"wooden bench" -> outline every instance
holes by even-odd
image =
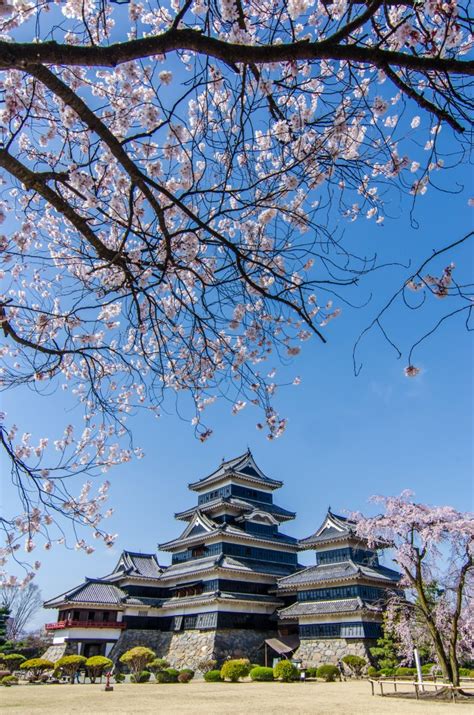
[[[414,680],[407,681],[382,679],[368,679],[371,684],[372,695],[375,695],[375,691],[374,684],[378,683],[380,690],[380,695],[384,697],[383,686],[386,685],[394,685],[394,692],[398,692],[397,686],[413,686],[415,690],[416,699],[419,699],[420,689],[422,692],[427,688],[433,687],[436,691],[439,689],[447,689],[451,691],[453,701],[456,702],[456,691],[474,691],[474,685],[469,683],[463,685],[455,686],[450,683],[444,683],[440,681],[423,681],[421,682]]]

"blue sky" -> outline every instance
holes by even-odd
[[[285,531],[299,537],[308,536],[319,524],[329,504],[335,510],[372,510],[366,501],[374,493],[393,494],[410,487],[421,501],[450,504],[460,509],[473,508],[472,416],[473,412],[472,341],[460,318],[449,321],[426,342],[414,360],[423,370],[416,379],[407,379],[403,374],[406,358],[399,360],[377,332],[368,336],[359,353],[365,365],[357,378],[352,371],[352,349],[357,336],[407,274],[403,269],[389,269],[372,278],[370,286],[361,288],[361,296],[373,290],[373,299],[363,310],[344,309],[341,317],[329,324],[327,346],[310,341],[288,371],[301,377],[301,386],[283,388],[275,399],[278,410],[289,419],[287,432],[278,441],[270,442],[256,429],[257,413],[247,409],[232,417],[228,403],[213,405],[207,416],[215,435],[204,445],[195,439],[192,428],[172,412],[158,420],[143,413],[132,420],[136,443],[144,448],[147,457],[109,472],[112,483],[110,502],[116,510],[107,527],[120,535],[112,551],[100,546],[92,557],[60,546],[34,556],[43,563],[36,580],[47,599],[79,583],[84,576],[101,576],[111,571],[122,548],[147,552],[181,532],[184,523],[174,521],[172,514],[195,503],[195,495],[187,490],[187,483],[210,472],[224,458],[230,458],[250,447],[259,465],[270,476],[284,481],[285,485],[275,496],[276,502],[297,512],[296,522],[288,524]],[[431,191],[417,203],[416,215],[421,228],[412,230],[405,204],[400,205],[400,217],[381,228],[363,221],[347,225],[353,239],[370,243],[383,259],[414,255],[414,266],[436,247],[460,237],[471,228],[471,210],[467,207],[470,174],[459,171],[453,178],[467,187],[457,195],[448,196]],[[37,436],[58,430],[75,415],[57,394],[42,399],[24,388],[2,396],[2,407],[13,421]],[[414,313],[398,305],[387,324],[402,350],[430,327],[448,306],[433,298],[425,308]],[[453,260],[457,261],[456,277],[466,279],[472,269],[472,250],[465,248],[433,266],[433,272]],[[11,490],[4,477],[2,499],[6,514],[11,506]],[[56,618],[54,612],[46,611],[37,616],[37,624]],[[312,561],[312,554],[302,554],[302,561]],[[1,469],[7,477],[7,464]],[[166,553],[159,560],[167,563]]]
[[[184,522],[175,522],[172,514],[196,503],[196,495],[188,491],[187,484],[212,471],[223,458],[229,459],[251,447],[257,462],[267,475],[284,481],[284,487],[275,494],[275,502],[298,513],[296,521],[285,526],[286,532],[299,537],[308,536],[320,523],[329,504],[335,511],[374,510],[367,502],[372,493],[394,494],[410,487],[420,501],[449,504],[463,510],[473,509],[473,353],[471,336],[465,331],[463,315],[447,322],[420,348],[413,361],[423,370],[415,380],[404,377],[407,348],[439,319],[450,307],[433,298],[419,311],[412,312],[399,303],[388,316],[386,326],[404,354],[400,361],[378,332],[369,333],[359,349],[364,368],[356,378],[352,368],[352,349],[359,334],[409,275],[410,269],[392,267],[376,274],[361,284],[358,300],[362,305],[372,292],[372,300],[361,310],[343,307],[342,315],[326,328],[327,346],[311,340],[285,374],[301,376],[301,386],[284,388],[277,394],[275,406],[288,420],[288,429],[281,439],[270,442],[254,427],[260,416],[251,408],[232,416],[228,402],[210,407],[206,420],[215,432],[204,445],[195,439],[191,425],[180,419],[172,409],[158,421],[145,413],[131,419],[136,445],[143,447],[146,457],[110,471],[110,504],[116,510],[107,527],[120,535],[112,550],[100,546],[92,556],[62,547],[33,555],[43,562],[36,579],[45,600],[76,585],[86,576],[101,576],[111,571],[122,549],[150,552],[182,531]],[[420,228],[414,229],[410,220],[411,200],[392,197],[391,216],[381,228],[363,219],[343,226],[353,247],[377,253],[381,262],[412,260],[415,267],[435,249],[454,241],[472,229],[472,213],[467,203],[472,192],[472,177],[467,167],[449,171],[447,183],[458,193],[448,194],[431,190],[417,201],[415,216]],[[67,421],[81,421],[62,393],[41,398],[24,388],[1,395],[1,407],[22,431],[31,431],[34,439],[61,431]],[[472,280],[473,251],[468,246],[435,262],[430,270],[437,275],[452,259],[457,265],[454,275],[459,282]],[[2,463],[2,513],[11,514],[14,502],[8,478],[8,464]],[[49,610],[38,615],[36,626],[57,616]],[[308,563],[314,556],[305,552],[300,559]],[[166,553],[159,560],[168,564]]]

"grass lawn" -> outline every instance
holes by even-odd
[[[468,712],[463,703],[456,704],[394,699],[371,695],[369,683],[364,681],[333,683],[314,682],[285,684],[281,683],[206,683],[201,680],[185,684],[114,684],[114,692],[105,692],[102,685],[77,684],[73,685],[22,685],[0,689],[0,709],[26,715],[39,713],[52,714],[87,713],[91,715],[101,715],[105,713],[156,713],[160,715],[254,715],[266,714],[359,715],[371,713],[378,715],[430,715]]]

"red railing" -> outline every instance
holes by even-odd
[[[100,621],[102,622],[87,620],[82,621],[78,620],[67,619],[52,623],[47,623],[45,626],[46,630],[56,630],[73,627],[74,628],[112,628],[123,629],[126,627],[124,622],[110,621]]]

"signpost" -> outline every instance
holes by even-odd
[[[421,690],[424,691],[423,683],[423,679],[420,659],[418,650],[415,646],[414,651],[414,656],[417,673],[417,680],[421,685]]]

